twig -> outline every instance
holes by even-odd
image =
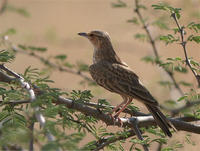
[[[154,54],[156,58],[157,59],[159,60],[159,56],[155,43],[155,41],[152,36],[148,28],[148,26],[145,22],[142,15],[141,14],[139,5],[139,1],[137,0],[135,0],[135,6],[136,8],[134,10],[138,16],[139,19],[143,26],[143,28],[147,34],[148,37],[150,41],[151,45],[153,49]],[[173,73],[162,67],[163,70],[168,74],[172,81],[175,87],[179,92],[181,95],[182,97],[184,94],[182,90],[179,86],[177,82],[174,77]],[[157,63],[160,64],[159,62]]]
[[[181,40],[181,45],[183,48],[186,61],[186,65],[188,65],[188,66],[192,72],[196,79],[198,84],[198,87],[200,87],[200,75],[197,74],[195,70],[193,70],[192,65],[191,67],[190,61],[187,54],[186,45],[187,43],[184,39],[184,32],[185,34],[184,29],[184,27],[181,27],[178,21],[177,17],[175,13],[172,13],[171,15],[175,22],[178,28],[180,34]]]
[[[14,101],[15,100],[11,101],[0,101],[0,105],[4,104],[15,105],[23,104],[27,103],[31,103],[31,101],[29,100],[20,100]]]
[[[93,151],[97,151],[104,148],[106,146],[107,146],[112,143],[117,142],[117,141],[126,139],[131,137],[135,135],[135,133],[132,129],[128,131],[126,136],[123,135],[113,138],[113,136],[112,136],[105,138],[100,139],[96,145],[98,147],[93,150]]]
[[[91,78],[86,75],[85,76],[82,72],[73,70],[72,69],[63,67],[58,65],[51,62],[47,59],[43,58],[42,56],[38,55],[33,52],[24,51],[22,50],[10,41],[9,42],[8,36],[7,38],[3,38],[3,41],[7,43],[9,46],[10,47],[16,52],[31,56],[39,60],[46,65],[48,65],[48,66],[56,69],[62,72],[66,72],[72,74],[77,75],[81,77],[89,82],[94,82]]]
[[[132,118],[128,121],[133,125],[133,128],[135,132],[135,133],[139,140],[143,141],[144,139],[142,136],[142,135],[138,127],[138,119],[136,118]],[[145,151],[149,151],[149,150],[146,144],[141,145],[143,146],[144,150]]]
[[[34,141],[34,133],[33,135],[34,127],[34,122],[32,119],[30,126],[29,125],[30,134],[30,138],[29,147],[29,151],[34,151],[34,145],[33,147]]]
[[[168,108],[164,106],[160,106],[161,108],[169,112],[174,116],[175,116],[181,112],[182,111],[186,109],[194,106],[200,104],[200,100],[195,100],[197,101],[187,101],[186,104],[185,104],[182,106],[178,108],[172,109]]]

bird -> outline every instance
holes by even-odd
[[[175,128],[172,124],[160,110],[158,102],[145,87],[141,82],[139,78],[133,71],[126,63],[122,61],[113,48],[109,34],[106,32],[98,30],[94,30],[90,32],[82,32],[78,33],[78,35],[85,37],[91,42],[94,48],[93,57],[93,64],[89,66],[89,71],[92,77],[97,84],[111,92],[117,93],[123,98],[123,102],[115,107],[111,112],[110,115],[115,112],[114,119],[118,118],[121,112],[131,103],[133,99],[135,99],[142,102],[152,114],[157,124],[163,131],[167,136],[171,137],[172,133],[170,132],[170,128]]]

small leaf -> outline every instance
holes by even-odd
[[[71,68],[75,67],[74,66],[74,65],[68,62],[64,62],[66,63],[62,64],[66,67]]]
[[[30,17],[30,13],[24,8],[18,8],[14,6],[9,4],[7,7],[7,10],[15,12],[25,17]]]
[[[179,65],[177,66],[176,67],[175,65],[174,70],[182,73],[187,73],[188,71],[186,68]]]
[[[192,86],[192,84],[184,81],[181,81],[178,83],[184,86]]]
[[[3,36],[16,34],[16,29],[12,28],[8,28],[10,29],[6,29],[8,30],[0,34],[0,36],[2,36],[3,38]]]
[[[12,61],[15,57],[13,54],[5,50],[1,50],[3,51],[0,51],[0,62],[8,62]]]
[[[112,7],[117,8],[127,7],[127,4],[124,2],[120,0],[116,1],[118,2],[112,3],[111,2],[112,6]]]
[[[28,50],[29,49],[33,51],[36,51],[43,52],[47,51],[47,48],[43,47],[38,47],[32,46],[28,46]]]
[[[178,102],[184,100],[189,96],[185,95],[181,97],[177,100]]]
[[[173,35],[169,34],[166,36],[160,36],[160,40],[165,42],[166,44],[166,45],[170,43],[172,43],[180,40],[178,39],[180,38],[175,38]]]
[[[146,34],[141,34],[137,33],[139,34],[135,34],[134,38],[135,36],[135,38],[140,40],[143,41],[147,40],[148,39]]]
[[[168,30],[169,30],[169,28],[167,24],[162,20],[164,19],[159,19],[155,21],[151,24],[154,25],[155,25],[161,29]]]
[[[79,71],[88,71],[89,69],[89,65],[86,64],[81,62],[78,62],[77,65]]]
[[[189,23],[186,27],[187,27],[191,30],[194,30],[197,34],[199,32],[200,28],[200,24],[197,24],[193,22]]]
[[[190,41],[195,41],[196,43],[200,43],[200,36],[193,36]]]
[[[53,58],[63,61],[67,58],[67,56],[63,54],[59,55],[58,55]]]
[[[146,62],[149,63],[153,63],[151,64],[155,63],[155,58],[151,56],[146,56],[141,59],[141,60]]]
[[[139,22],[137,18],[136,17],[132,17],[134,18],[127,20],[128,23],[133,23],[137,25],[139,25]]]

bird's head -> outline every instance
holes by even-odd
[[[95,48],[97,48],[97,49],[102,47],[103,45],[107,44],[111,44],[109,34],[106,32],[95,30],[96,31],[92,31],[88,33],[83,32],[79,33],[78,34],[78,35],[88,38]]]

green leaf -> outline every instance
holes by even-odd
[[[137,25],[139,25],[139,22],[137,18],[136,17],[132,17],[134,18],[127,20],[128,23],[133,23]]]
[[[179,57],[175,57],[177,58],[167,58],[167,60],[174,61],[181,61],[183,59]]]
[[[146,41],[148,39],[146,34],[142,34],[138,33],[137,35],[136,33],[134,37],[137,39],[141,40],[142,41]]]
[[[42,52],[46,52],[47,50],[47,48],[43,47],[42,47],[28,46],[20,44],[19,43],[18,47],[24,50],[28,50]]]
[[[163,86],[168,86],[170,89],[171,85],[174,85],[169,81],[159,81],[158,83]]]
[[[190,83],[183,81],[181,81],[178,83],[184,86],[192,86],[192,83]]]
[[[180,17],[180,12],[181,8],[172,8],[174,7],[167,5],[169,4],[163,3],[161,3],[157,5],[152,5],[152,7],[156,10],[163,10],[169,12],[171,14],[175,13],[175,14],[178,20]]]
[[[175,66],[174,69],[175,71],[183,73],[187,73],[188,71],[186,68],[179,65],[177,66]]]
[[[43,47],[38,47],[32,46],[28,46],[28,50],[29,49],[33,51],[46,52],[47,50],[47,48]]]
[[[193,41],[197,42],[195,43],[200,43],[200,36],[193,36],[188,40]]]
[[[58,55],[53,58],[63,61],[67,58],[67,56],[63,54],[59,55]]]
[[[117,0],[117,2],[113,3],[115,2],[111,3],[112,7],[117,8],[127,7],[127,4],[121,0]]]
[[[71,68],[75,67],[74,66],[74,65],[68,62],[64,62],[66,63],[62,64],[66,67]]]
[[[3,51],[0,51],[0,62],[4,62],[3,63],[12,61],[15,57],[14,54],[11,53],[5,50],[1,50]]]
[[[160,5],[155,5],[155,4],[151,6],[156,10],[167,10],[166,4],[162,3],[158,4]]]
[[[164,22],[163,18],[159,18],[159,19],[153,22],[152,25],[154,25],[160,28],[160,29],[169,30],[169,28],[167,24],[167,23]]]
[[[2,36],[3,38],[3,36],[16,34],[16,29],[12,28],[8,28],[10,29],[6,29],[8,30],[0,34],[0,36]]]
[[[189,23],[186,27],[190,29],[190,30],[194,30],[197,34],[199,32],[200,28],[200,24],[197,24],[193,22]]]
[[[181,97],[177,100],[178,102],[183,100],[187,99],[187,97],[189,96],[185,95]]]
[[[15,6],[9,4],[8,6],[7,4],[7,10],[10,11],[17,13],[25,17],[30,17],[30,13],[24,8],[19,8]]]
[[[200,65],[200,63],[199,63],[194,60],[189,59],[191,60],[189,60],[190,64],[193,64],[191,65],[195,66],[199,67]]]
[[[89,65],[82,62],[77,62],[77,66],[79,71],[82,72],[90,71],[89,70]]]
[[[180,40],[178,39],[180,38],[175,38],[173,35],[169,34],[166,36],[160,36],[160,40],[165,42],[166,44],[166,45],[170,43],[172,43]]]
[[[141,59],[141,60],[147,62],[145,63],[150,63],[154,64],[155,62],[155,58],[152,56],[146,56]]]

